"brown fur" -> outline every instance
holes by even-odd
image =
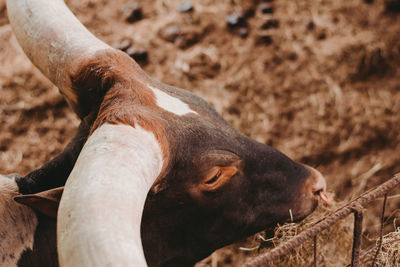
[[[43,214],[55,219],[57,218],[58,207],[63,191],[64,187],[61,187],[49,190],[35,194],[21,195],[14,197],[14,200],[22,204],[26,205]]]
[[[85,110],[79,110],[78,114],[86,115],[91,110],[98,109],[98,115],[92,127],[90,134],[99,127],[105,123],[116,124],[125,124],[133,127],[137,124],[149,131],[153,132],[162,150],[164,160],[163,173],[167,170],[170,156],[169,142],[166,137],[165,128],[160,118],[160,113],[167,113],[157,105],[154,94],[147,85],[153,83],[135,62],[124,53],[117,51],[106,50],[94,59],[84,61],[80,68],[77,75],[71,78],[76,95],[78,95],[78,102],[80,107],[85,107]],[[83,104],[90,102],[87,106]]]
[[[8,178],[0,175],[0,223],[1,227],[0,232],[0,266],[16,266],[20,257],[25,250],[32,249],[34,244],[34,234],[38,224],[37,218],[34,212],[29,207],[16,203],[13,199],[13,197],[19,194],[17,185],[14,180]]]

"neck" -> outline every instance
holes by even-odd
[[[96,129],[83,148],[66,184],[60,205],[58,217],[59,217],[57,231],[59,256],[61,265],[72,266],[145,266],[146,262],[144,257],[140,235],[140,225],[144,204],[148,191],[159,174],[162,167],[162,156],[160,148],[153,134],[144,130],[138,126],[134,128],[130,126],[105,124]]]
[[[57,246],[56,241],[56,220],[55,220],[44,215],[37,214],[38,221],[38,225],[35,232],[34,237],[34,241],[33,248],[25,250],[22,254],[18,262],[18,267],[31,267],[50,266],[54,267],[58,266]]]

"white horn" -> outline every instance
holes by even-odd
[[[148,191],[160,173],[163,163],[160,146],[152,133],[144,130],[138,126],[116,125],[105,124],[96,129],[85,144],[69,177],[65,186],[58,213],[57,242],[60,266],[146,266],[140,235],[141,217]],[[73,91],[71,77],[75,77],[83,63],[89,61],[104,51],[116,51],[89,33],[67,8],[62,0],[7,0],[9,19],[19,42],[30,59],[61,91],[66,96],[68,101],[78,105],[77,92]]]
[[[34,64],[47,77],[57,86],[70,102],[77,104],[76,94],[71,89],[71,83],[70,76],[76,73],[80,61],[94,56],[96,52],[106,49],[112,49],[112,48],[92,35],[77,19],[66,6],[62,0],[7,0],[7,8],[9,19],[16,37],[26,54]]]
[[[162,156],[160,148],[153,134],[138,127],[134,128],[130,126],[105,124],[98,128],[87,141],[66,184],[59,208],[57,231],[59,258],[61,266],[146,266],[140,235],[141,217],[148,191],[159,174],[162,167]]]

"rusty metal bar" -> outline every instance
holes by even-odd
[[[360,260],[360,256],[362,237],[362,232],[363,214],[362,210],[360,211],[355,211],[354,214],[354,234],[352,256],[351,267],[358,267],[359,265]]]
[[[357,198],[351,201],[311,227],[288,241],[281,244],[264,254],[258,256],[247,261],[243,266],[249,267],[254,266],[266,266],[272,261],[287,253],[307,240],[315,236],[322,231],[328,228],[340,220],[346,217],[359,207],[363,207],[370,202],[375,199],[382,196],[390,190],[400,184],[400,172],[394,176],[394,177],[373,189],[368,191]]]
[[[379,244],[376,253],[375,253],[373,261],[371,266],[374,267],[376,262],[376,260],[382,247],[383,240],[383,236],[384,220],[385,209],[387,200],[387,192],[384,197],[383,205],[382,210],[381,220],[380,235]]]

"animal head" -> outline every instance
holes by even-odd
[[[258,143],[233,131],[224,132],[217,128],[211,131],[211,135],[207,134],[211,130],[201,129],[198,122],[195,133],[190,137],[181,137],[180,149],[174,155],[174,166],[159,178],[148,195],[142,219],[142,238],[145,254],[150,266],[164,265],[167,261],[172,267],[178,264],[189,265],[206,256],[218,248],[267,228],[283,222],[293,220],[297,221],[305,217],[314,210],[319,199],[329,202],[325,192],[326,188],[325,180],[319,172],[312,168],[293,161],[280,152],[263,144]]]
[[[259,143],[237,132],[205,101],[187,91],[161,84],[148,77],[129,56],[108,46],[89,33],[70,12],[61,0],[11,0],[7,1],[10,20],[18,40],[31,61],[51,80],[56,84],[81,119],[93,113],[97,114],[89,137],[66,184],[58,216],[58,230],[60,259],[62,263],[78,265],[116,263],[131,263],[144,264],[139,230],[142,221],[142,235],[148,263],[152,265],[191,263],[221,246],[279,222],[304,218],[316,208],[318,198],[328,202],[325,180],[318,171],[293,161],[280,152],[264,144]],[[142,218],[144,202],[148,192],[148,201]]]

